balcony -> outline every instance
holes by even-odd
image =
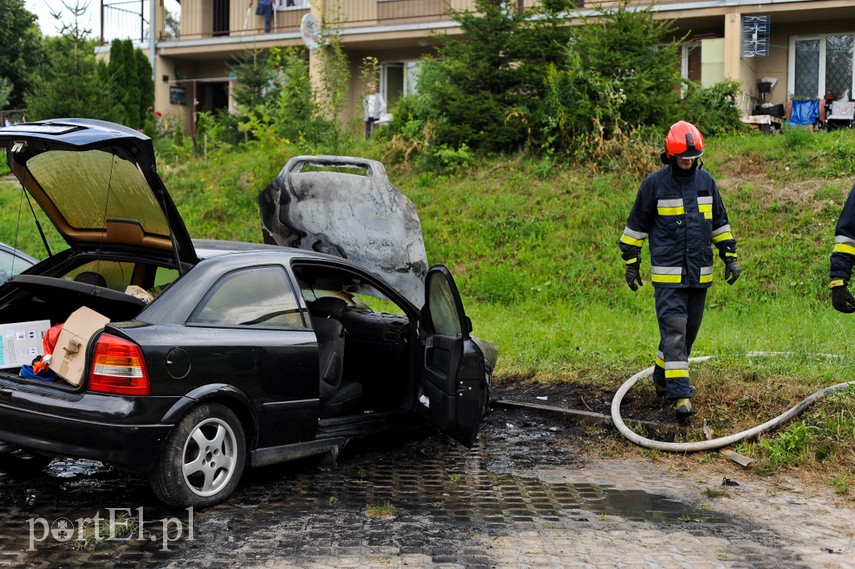
[[[449,8],[460,10],[474,7],[474,0],[352,0],[346,3],[330,2],[322,16],[328,27],[346,28],[374,28],[388,26],[422,26],[450,21]],[[234,37],[267,35],[264,29],[264,16],[256,15],[254,7],[249,11],[242,7],[247,4],[224,0],[183,0],[182,5],[180,36],[169,41],[187,41]],[[274,0],[274,18],[269,34],[299,34],[302,17],[310,11],[309,0],[293,0],[293,6],[286,0]]]

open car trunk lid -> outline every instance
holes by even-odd
[[[116,124],[90,119],[55,119],[0,128],[0,146],[5,148],[9,167],[72,248],[97,247],[102,250],[140,249],[172,258],[181,263],[196,264],[197,258],[187,230],[157,171],[152,140],[139,132]]]

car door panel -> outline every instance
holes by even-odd
[[[426,301],[420,320],[422,367],[421,389],[423,393],[419,400],[422,412],[435,425],[467,446],[473,444],[485,412],[488,395],[488,388],[483,355],[470,336],[471,324],[463,309],[461,300],[452,276],[446,267],[440,265],[430,269],[426,279]]]
[[[317,426],[317,404],[319,392],[317,342],[311,330],[207,327],[198,325],[188,325],[180,336],[157,334],[157,327],[152,327],[143,334],[141,329],[125,331],[140,342],[156,342],[170,337],[175,343],[156,348],[149,343],[147,352],[162,354],[147,361],[150,373],[165,379],[154,383],[163,389],[172,384],[174,393],[178,394],[210,384],[218,383],[231,384],[245,393],[249,400],[254,402],[259,428],[258,446],[269,446],[314,439]],[[170,376],[168,354],[173,352],[178,347],[186,354],[188,370],[179,380]]]

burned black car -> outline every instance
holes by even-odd
[[[0,450],[95,459],[148,476],[156,496],[170,505],[204,507],[226,500],[246,468],[338,451],[350,438],[381,432],[407,422],[428,420],[466,445],[473,443],[486,408],[494,354],[490,345],[474,338],[452,275],[443,265],[426,269],[418,287],[403,292],[367,262],[350,262],[324,231],[326,246],[333,254],[277,245],[191,240],[174,204],[157,173],[152,142],[139,132],[99,120],[63,119],[0,128],[0,141],[21,190],[44,212],[68,246],[0,286],[0,327],[18,331],[19,345],[7,346],[0,370]],[[269,191],[261,198],[276,212],[310,202],[325,177],[308,166],[335,166],[331,184],[352,173],[341,173],[342,160],[371,179],[384,172],[378,162],[332,157],[300,157],[283,168],[284,184],[293,189],[307,188],[304,200]],[[266,223],[267,239],[301,240]],[[56,342],[42,351],[46,338]]]

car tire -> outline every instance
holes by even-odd
[[[176,426],[171,433],[150,477],[151,487],[159,499],[170,506],[202,508],[212,506],[226,500],[232,493],[239,482],[244,469],[246,457],[246,441],[243,426],[233,411],[220,403],[203,403],[191,410]]]

